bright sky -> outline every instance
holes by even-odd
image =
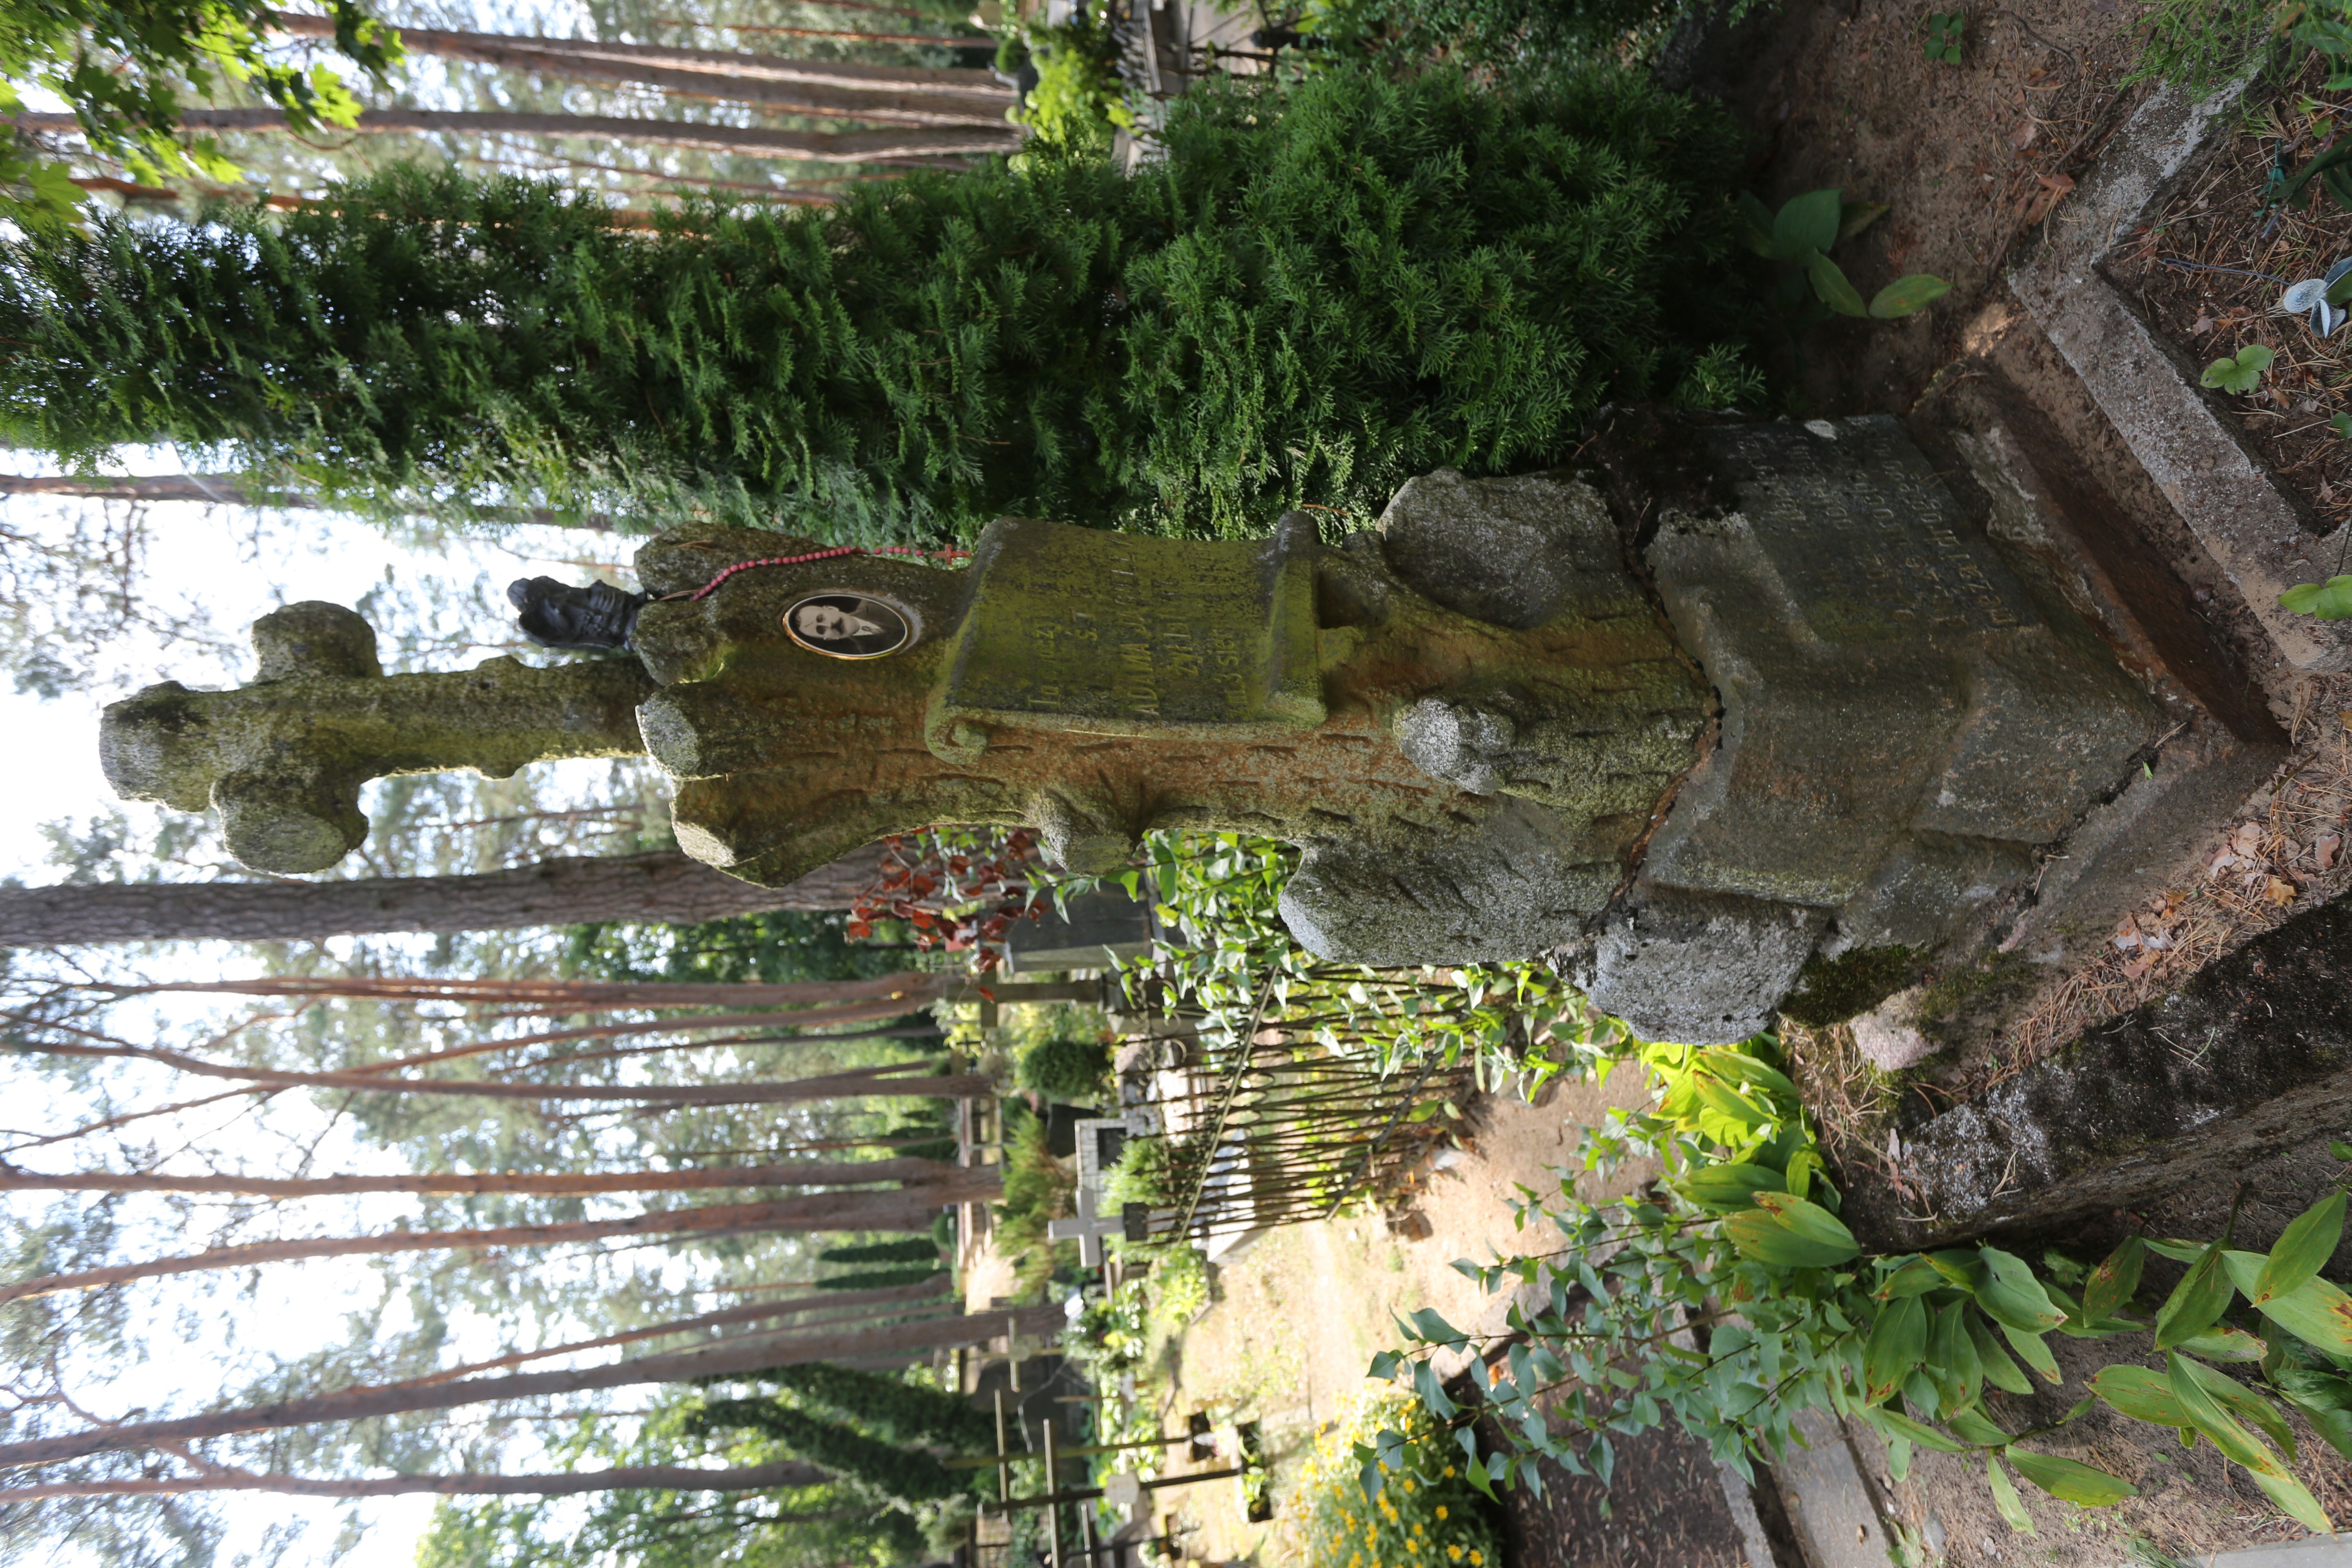
[[[258,615],[285,603],[315,598],[349,605],[386,580],[435,576],[474,584],[485,637],[509,615],[499,591],[511,577],[541,573],[578,579],[583,574],[561,555],[612,556],[621,546],[578,531],[537,529],[490,540],[466,540],[430,556],[404,547],[369,524],[318,512],[257,515],[236,509],[165,502],[152,507],[148,578],[159,599],[179,594],[207,608],[216,630],[234,635]],[[0,731],[15,736],[19,763],[0,773],[0,872],[36,885],[55,880],[40,824],[85,817],[114,801],[97,763],[96,736],[102,705],[149,681],[172,678],[198,688],[241,683],[251,668],[228,668],[197,650],[151,646],[127,649],[120,679],[102,689],[46,701],[0,687]],[[286,1562],[292,1568],[339,1562],[347,1568],[404,1568],[435,1505],[428,1498],[378,1500],[357,1507],[364,1529],[352,1552],[337,1560],[331,1552],[348,1506],[321,1500],[230,1494],[219,1505],[231,1528],[222,1561],[257,1547],[267,1529],[299,1518],[310,1525]],[[344,1316],[373,1296],[373,1273],[357,1263],[264,1270],[262,1293],[234,1307],[244,1322],[282,1325],[279,1352],[290,1355],[338,1337]],[[202,1399],[215,1388],[198,1345],[171,1365],[133,1369],[96,1400],[100,1410]],[[53,535],[87,501],[0,497],[0,521],[15,531]],[[327,1233],[392,1217],[354,1208],[322,1209],[310,1216]],[[365,1169],[372,1152],[344,1144],[321,1150],[319,1169]],[[139,454],[128,466],[141,474],[179,471],[173,453]],[[224,956],[218,950],[184,949],[188,968],[219,973]],[[180,1336],[167,1319],[157,1323],[155,1342],[169,1345]],[[150,1286],[152,1304],[167,1308],[172,1296]],[[444,668],[472,663],[479,654],[439,660]],[[20,452],[18,471],[37,471]],[[547,554],[517,554],[536,545]],[[58,1163],[27,1159],[35,1169]]]

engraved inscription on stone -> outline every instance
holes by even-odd
[[[1312,531],[1288,529],[1273,540],[1211,545],[1006,518],[991,526],[975,553],[974,593],[933,723],[954,720],[1118,734],[1172,733],[1238,725],[1288,729],[1322,721],[1312,617]]]
[[[1890,419],[1841,420],[1831,438],[1790,422],[1714,427],[1707,435],[1736,484],[1754,536],[1796,599],[1812,632],[1829,643],[1851,643],[1907,639],[2011,628],[2039,623],[2021,588],[1981,538],[1964,522],[1949,492]]]

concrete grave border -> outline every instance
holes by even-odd
[[[2038,252],[2007,276],[2010,285],[2187,526],[2237,589],[2287,664],[2305,671],[2352,670],[2352,622],[2326,624],[2281,609],[2278,595],[2312,578],[2312,564],[2292,547],[2318,545],[2315,553],[2342,548],[2352,525],[2316,540],[2305,525],[2305,510],[2278,481],[2180,362],[2101,269],[2104,258],[2156,212],[2179,178],[2230,133],[2231,113],[2253,79],[2250,72],[2198,103],[2168,86],[2140,106],[2076,192],[2050,219]]]

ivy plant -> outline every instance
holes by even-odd
[[[1524,1205],[1519,1221],[1549,1225],[1556,1246],[1489,1263],[1454,1265],[1489,1291],[1534,1283],[1543,1300],[1510,1309],[1507,1348],[1471,1363],[1472,1399],[1442,1384],[1429,1358],[1442,1347],[1485,1346],[1427,1309],[1411,1315],[1407,1348],[1374,1359],[1374,1377],[1406,1377],[1433,1418],[1451,1428],[1472,1483],[1486,1491],[1534,1481],[1538,1458],[1608,1479],[1614,1439],[1675,1421],[1744,1476],[1787,1451],[1800,1413],[1813,1408],[1869,1425],[1885,1440],[1892,1474],[1902,1479],[1919,1448],[1980,1457],[1997,1508],[2016,1530],[2032,1527],[2012,1476],[2068,1502],[2105,1507],[2136,1494],[2126,1479],[2032,1445],[2098,1404],[2211,1444],[2291,1517],[2320,1532],[2333,1522],[2294,1475],[2291,1408],[2337,1450],[2352,1458],[2352,1298],[2317,1275],[2342,1237],[2345,1195],[2331,1192],[2264,1253],[2133,1236],[2094,1269],[2042,1268],[1992,1245],[1868,1257],[1838,1215],[1840,1198],[1769,1036],[1728,1049],[1650,1044],[1596,1030],[1580,1064],[1591,1071],[1634,1058],[1652,1074],[1654,1106],[1613,1112],[1580,1152],[1586,1172],[1604,1174],[1630,1157],[1654,1157],[1666,1173],[1651,1191],[1600,1205],[1580,1201],[1570,1174],[1554,1201]],[[2049,1426],[2012,1431],[1985,1396],[2062,1381],[2049,1336],[2096,1340],[2152,1331],[2163,1370],[2120,1361],[2091,1378],[2089,1395]],[[2151,1315],[2138,1306],[2142,1271],[2150,1251],[2188,1265],[2188,1273]],[[1505,1442],[1485,1450],[1470,1423],[1483,1408]],[[2261,1377],[2252,1384],[2220,1369],[2233,1363]],[[1907,1562],[1922,1557],[1918,1542],[1897,1541]]]
[[[1826,188],[1793,197],[1774,213],[1751,195],[1743,193],[1737,198],[1745,221],[1747,243],[1756,253],[1786,268],[1778,289],[1777,303],[1818,320],[1829,311],[1849,316],[1891,319],[1913,314],[1948,291],[1950,284],[1929,274],[1909,274],[1884,287],[1867,302],[1828,253],[1837,243],[1858,235],[1890,209],[1883,204],[1844,201],[1841,188]]]

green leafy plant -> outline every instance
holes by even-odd
[[[1211,1289],[1205,1257],[1196,1247],[1179,1243],[1162,1249],[1150,1277],[1150,1312],[1153,1321],[1166,1331],[1178,1331],[1210,1304]]]
[[[2024,1445],[2053,1428],[2011,1432],[1985,1403],[1989,1389],[2021,1395],[2061,1378],[2048,1335],[2095,1340],[2153,1330],[2165,1370],[2119,1363],[2104,1368],[2059,1426],[2097,1403],[2210,1442],[2287,1513],[2317,1531],[2333,1525],[2290,1469],[2295,1450],[2283,1407],[2300,1411],[2332,1446],[2352,1457],[2352,1299],[2317,1275],[2342,1237],[2344,1195],[2333,1192],[2294,1223],[2267,1254],[2132,1237],[2082,1279],[2079,1295],[2016,1256],[1990,1245],[1868,1258],[1837,1215],[1841,1202],[1769,1036],[1729,1048],[1650,1044],[1622,1035],[1586,1048],[1587,1069],[1637,1059],[1653,1076],[1654,1108],[1615,1112],[1580,1151],[1586,1171],[1605,1173],[1633,1156],[1657,1159],[1665,1173],[1655,1190],[1598,1205],[1577,1199],[1572,1174],[1552,1205],[1528,1205],[1523,1218],[1548,1217],[1563,1240],[1559,1251],[1461,1267],[1487,1289],[1548,1279],[1549,1300],[1532,1313],[1514,1305],[1507,1326],[1521,1337],[1496,1371],[1470,1373],[1507,1447],[1478,1455],[1468,1411],[1439,1384],[1427,1355],[1466,1338],[1428,1309],[1412,1314],[1408,1350],[1375,1358],[1374,1377],[1406,1374],[1432,1418],[1453,1427],[1480,1489],[1512,1484],[1537,1456],[1607,1478],[1612,1434],[1643,1432],[1672,1417],[1741,1473],[1786,1451],[1798,1413],[1814,1407],[1868,1423],[1885,1439],[1893,1475],[1904,1478],[1917,1448],[1981,1456],[1997,1508],[2016,1529],[2031,1528],[2011,1473],[2062,1500],[2099,1507],[2136,1495],[2123,1478]],[[2189,1266],[2152,1319],[2131,1315],[2149,1251]],[[2257,1363],[2266,1386],[2251,1387],[2215,1369],[2225,1363]]]
[[[1819,320],[1822,307],[1845,316],[1892,319],[1912,314],[1949,291],[1948,282],[1927,274],[1908,275],[1884,287],[1867,303],[1828,253],[1833,246],[1864,231],[1889,209],[1882,204],[1843,201],[1842,190],[1828,187],[1790,199],[1775,214],[1751,195],[1742,193],[1738,199],[1748,244],[1757,254],[1788,268],[1778,292],[1779,303],[1791,309],[1805,305],[1808,289],[1817,301],[1812,316]]]
[[[1055,1270],[1057,1251],[1075,1254],[1075,1243],[1053,1243],[1046,1235],[1049,1221],[1070,1214],[1076,1191],[1076,1173],[1051,1153],[1045,1122],[1017,1099],[1004,1102],[1007,1131],[1003,1198],[994,1208],[998,1251],[1016,1260],[1017,1295],[1040,1295]]]
[[[2301,584],[2281,595],[2278,603],[2291,613],[2312,615],[2322,620],[2352,619],[2352,574],[2336,574],[2323,584]]]
[[[1136,122],[1116,70],[1117,45],[1097,13],[1082,8],[1069,25],[1030,27],[1024,36],[1038,74],[1015,117],[1044,142],[1065,150],[1095,150],[1107,145],[1114,130],[1132,127]]]
[[[2183,89],[2192,100],[2200,100],[2244,68],[2266,46],[2279,16],[2287,9],[2273,0],[2158,0],[2140,20],[2141,42],[2139,53],[2123,85],[2159,79]]]
[[[1962,63],[1966,15],[1960,12],[1930,13],[1925,19],[1922,45],[1924,57],[1927,61],[1958,65]]]
[[[1124,1280],[1114,1291],[1084,1306],[1066,1342],[1066,1352],[1087,1366],[1096,1385],[1140,1368],[1150,1338],[1150,1308],[1144,1280]]]
[[[1463,1471],[1464,1459],[1440,1424],[1402,1389],[1366,1389],[1356,1394],[1309,1449],[1294,1479],[1291,1504],[1282,1514],[1280,1561],[1314,1568],[1494,1568],[1501,1560],[1494,1527]]]
[[[1103,1104],[1111,1062],[1111,1040],[1100,1014],[1092,1009],[1059,1004],[1005,1031],[1016,1053],[1014,1068],[1017,1084],[1054,1101],[1080,1106]]]
[[[16,84],[30,84],[62,100],[74,111],[92,154],[117,162],[146,180],[183,172],[226,181],[239,173],[208,137],[182,143],[177,134],[181,92],[209,100],[233,83],[277,107],[296,132],[355,124],[359,104],[341,79],[321,64],[304,69],[268,53],[264,39],[273,6],[266,0],[50,0],[39,5],[12,5],[0,30],[0,115],[20,112],[24,106]],[[32,229],[54,233],[73,225],[82,196],[66,164],[46,158],[22,132],[0,133],[0,216]],[[336,48],[378,78],[403,57],[395,35],[350,0],[331,0]]]
[[[2240,349],[2234,355],[2216,360],[2206,367],[2200,377],[2200,385],[2237,395],[2248,394],[2255,389],[2275,359],[2275,352],[2264,344],[2253,343]]]
[[[2288,0],[2278,6],[2273,27],[2295,45],[2325,58],[2330,73],[2320,90],[2335,93],[2352,87],[2352,4],[2345,0]]]

